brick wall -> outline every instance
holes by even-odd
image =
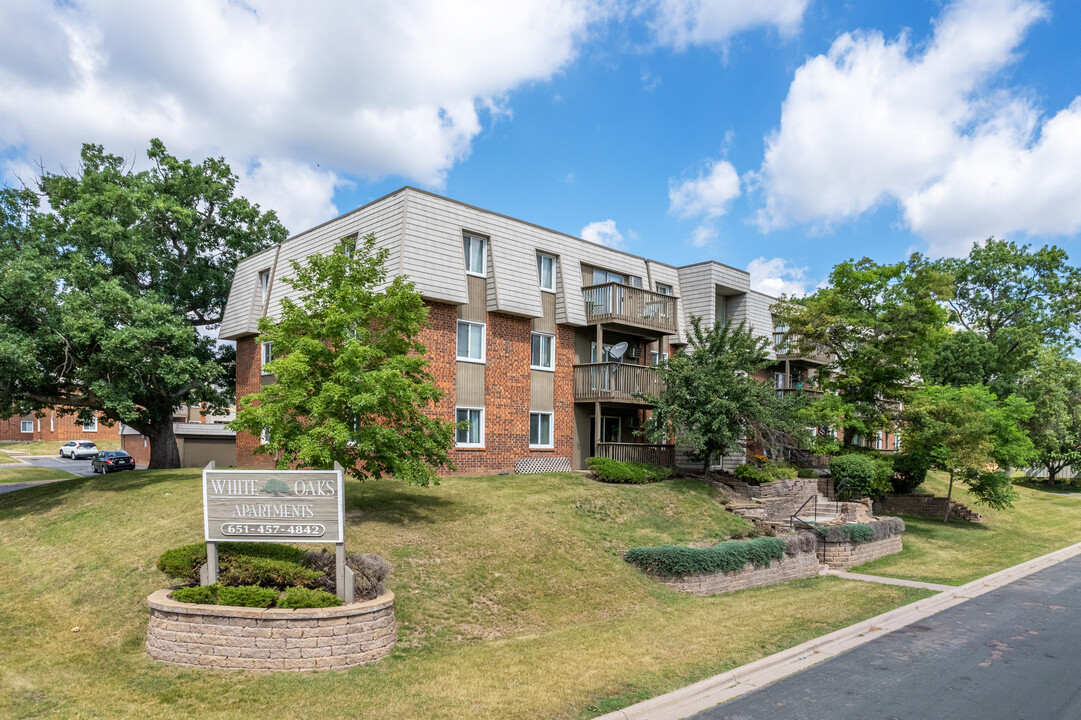
[[[379,660],[391,652],[397,640],[392,592],[371,601],[321,609],[262,609],[181,603],[168,598],[169,590],[160,590],[149,596],[150,620],[147,631],[146,651],[152,658],[177,665],[249,670],[308,671],[320,669],[341,670]]]
[[[97,431],[85,431],[80,421],[73,415],[61,415],[49,407],[40,419],[32,415],[16,416],[0,421],[0,441],[16,441],[20,442],[86,440],[93,441],[118,439],[117,427],[106,427],[100,415]],[[20,430],[22,419],[30,419],[33,423],[33,433],[24,433]]]
[[[855,544],[847,542],[825,542],[820,540],[818,544],[818,560],[832,569],[846,570],[852,567],[889,555],[901,552],[902,548],[902,536],[898,534],[890,537],[861,544]]]
[[[751,563],[739,570],[727,573],[719,572],[677,577],[653,576],[658,580],[673,589],[682,592],[703,596],[732,592],[738,590],[776,584],[818,575],[821,569],[816,551],[809,551],[788,555],[771,561],[769,567],[757,568]]]
[[[137,465],[148,465],[150,457],[150,450],[146,439],[141,435],[122,435],[121,449],[131,455]]]
[[[900,494],[898,495],[887,495],[884,499],[874,501],[874,512],[878,515],[910,515],[936,518],[941,519],[946,509],[946,498],[937,496],[918,494]],[[982,522],[982,516],[977,512],[955,501],[951,501],[951,505],[949,519],[970,522]]]
[[[260,348],[253,335],[236,340],[237,402],[246,395],[258,392],[262,386]],[[275,466],[273,456],[263,454],[254,454],[254,449],[260,445],[260,437],[246,432],[236,432],[237,466],[244,467],[271,469]]]

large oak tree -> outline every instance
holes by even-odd
[[[211,335],[221,319],[237,260],[284,239],[287,233],[274,215],[235,195],[237,178],[221,158],[195,163],[172,156],[158,139],[150,141],[148,168],[136,171],[126,160],[92,144],[84,145],[76,174],[42,173],[36,190],[3,188],[0,197],[0,417],[27,413],[50,406],[85,417],[99,411],[110,425],[121,421],[149,437],[151,468],[177,467],[180,462],[172,426],[172,410],[183,404],[207,403],[211,411],[233,400],[233,348],[218,345]]]

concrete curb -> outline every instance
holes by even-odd
[[[1081,542],[973,581],[836,631],[743,666],[672,692],[599,717],[594,720],[678,720],[710,708],[795,673],[896,630],[1001,587],[1070,558],[1081,555]]]

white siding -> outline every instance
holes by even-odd
[[[233,339],[246,334],[257,332],[257,323],[263,312],[262,295],[258,277],[261,271],[273,269],[279,246],[275,245],[240,261],[237,266],[219,330],[219,339]]]
[[[677,296],[677,308],[678,334],[670,337],[670,342],[686,343],[685,322],[685,312],[683,295],[678,268],[655,261],[646,261],[649,273],[649,289],[656,291],[658,282],[671,286],[673,294]]]
[[[773,320],[770,306],[776,302],[775,298],[756,291],[752,291],[747,294],[746,311],[746,319],[754,334],[767,340],[768,344],[769,358],[775,359],[776,355],[773,343]]]

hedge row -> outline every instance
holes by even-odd
[[[679,576],[739,570],[750,562],[756,567],[767,567],[772,559],[780,559],[786,554],[787,545],[783,539],[771,537],[762,537],[747,541],[726,541],[707,548],[696,548],[668,545],[630,548],[624,556],[627,561],[650,573],[669,576]]]
[[[633,484],[645,484],[664,480],[672,474],[672,469],[667,467],[658,467],[647,463],[625,462],[599,457],[590,457],[585,461],[596,478],[603,482]]]
[[[287,588],[284,593],[274,588],[269,588],[252,585],[232,586],[213,584],[214,585],[178,588],[172,592],[173,599],[179,602],[229,606],[264,608],[274,607],[285,608],[314,608],[340,606],[343,602],[337,596],[320,589],[313,589],[294,587]]]

